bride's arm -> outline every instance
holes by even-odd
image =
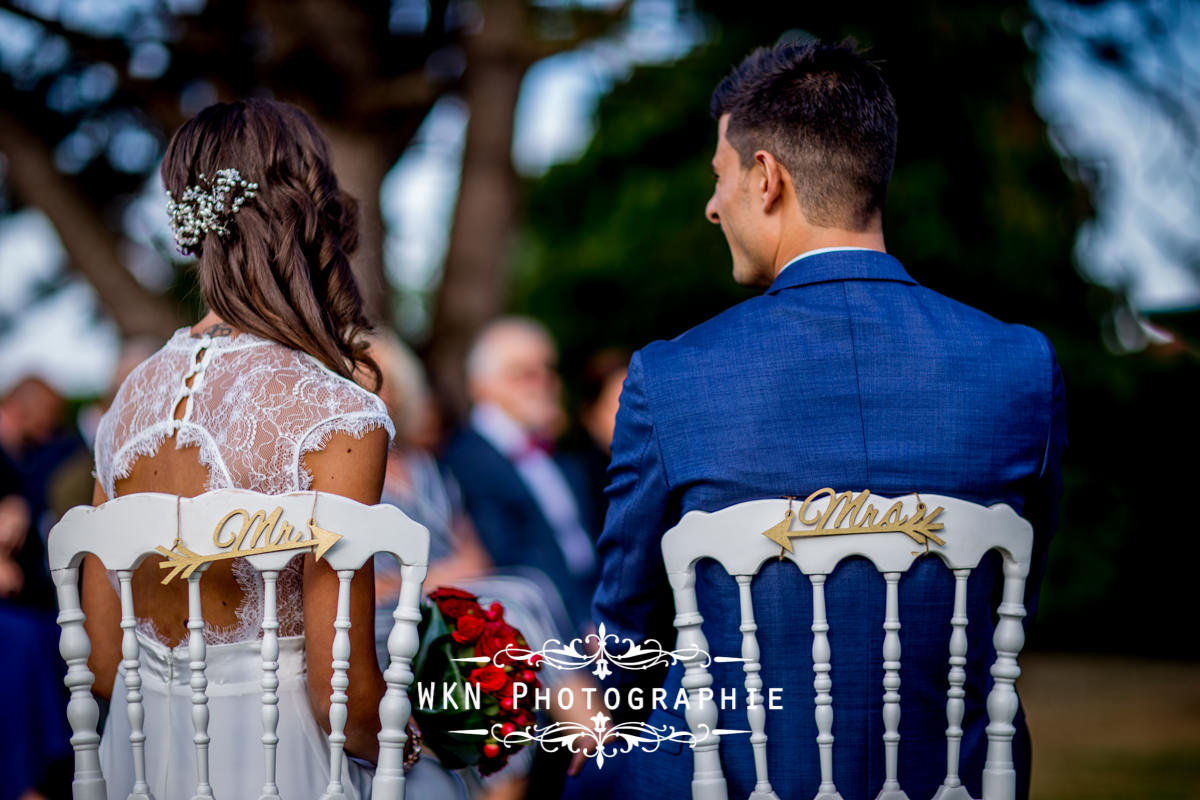
[[[351,648],[346,752],[373,762],[377,759],[378,708],[385,686],[376,658],[374,635],[374,580],[372,564],[369,560],[351,581],[350,628]],[[312,489],[337,494],[368,504],[379,502],[384,477],[388,439],[387,431],[377,429],[358,439],[343,433],[335,433],[322,450],[305,456],[304,461],[313,477]],[[328,733],[332,669],[331,656],[339,583],[336,573],[324,562],[316,562],[311,554],[305,557],[303,596],[308,696],[315,718]]]

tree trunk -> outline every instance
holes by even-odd
[[[428,359],[431,374],[452,414],[464,415],[469,405],[464,369],[465,355],[480,329],[507,308],[512,242],[520,193],[511,158],[515,109],[523,77],[530,63],[525,4],[520,0],[495,0],[486,6],[483,30],[467,41],[468,70],[465,76],[465,97],[469,113],[459,193],[436,309]]]
[[[124,337],[144,336],[164,339],[183,322],[177,310],[160,296],[139,283],[123,265],[118,256],[119,236],[103,224],[99,214],[73,184],[54,167],[52,152],[15,117],[0,110],[0,150],[8,156],[8,180],[16,192],[27,204],[39,208],[56,228],[72,267],[87,279]]]
[[[327,120],[321,120],[318,124],[328,138],[333,154],[333,165],[341,187],[358,201],[360,212],[360,236],[357,250],[352,260],[352,266],[368,318],[377,325],[390,328],[392,320],[392,302],[391,291],[385,272],[383,255],[385,230],[381,209],[380,194],[382,182],[395,161],[379,134],[347,129]]]

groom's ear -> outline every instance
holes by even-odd
[[[783,168],[771,153],[765,150],[757,150],[755,154],[755,178],[757,182],[756,188],[760,194],[763,212],[769,214],[783,198],[785,187],[785,172]]]

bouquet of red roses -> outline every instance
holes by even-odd
[[[535,724],[534,690],[541,685],[536,674],[541,662],[535,653],[518,662],[505,651],[511,645],[528,653],[528,645],[521,632],[505,622],[503,605],[494,601],[486,610],[472,593],[452,587],[438,587],[422,606],[422,617],[418,628],[421,644],[413,664],[415,678],[410,693],[414,715],[420,727],[422,740],[437,753],[446,769],[475,765],[484,776],[501,769],[520,745],[502,744],[501,739],[517,729],[527,729]]]

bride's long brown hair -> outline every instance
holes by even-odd
[[[161,170],[164,185],[175,199],[181,198],[188,187],[211,182],[220,170],[235,168],[246,181],[257,183],[256,194],[226,219],[225,233],[209,232],[188,249],[196,255],[200,288],[209,309],[235,328],[261,336],[314,356],[333,371],[351,380],[364,369],[379,384],[379,369],[367,353],[366,333],[371,329],[349,261],[358,243],[358,208],[354,199],[338,188],[326,140],[307,115],[295,107],[263,98],[210,105],[181,127],[168,144]]]

